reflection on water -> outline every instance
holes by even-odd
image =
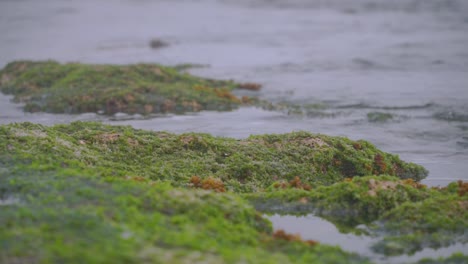
[[[180,132],[197,131],[238,138],[261,133],[278,133],[300,130],[369,140],[386,151],[398,154],[404,159],[418,163],[429,169],[430,174],[425,183],[433,185],[446,185],[450,180],[463,179],[468,180],[468,133],[466,128],[468,112],[468,2],[463,0],[442,1],[438,0],[313,0],[272,1],[268,0],[208,0],[98,1],[25,0],[21,1],[0,1],[0,67],[11,61],[19,59],[55,59],[63,62],[70,61],[124,64],[142,62],[153,62],[172,65],[192,63],[211,66],[191,69],[192,73],[213,78],[233,79],[263,83],[260,98],[300,106],[301,112],[287,110],[275,112],[252,108],[246,108],[227,113],[205,112],[184,116],[164,116],[148,120],[137,117],[118,116],[117,121],[94,114],[75,115],[24,114],[4,96],[0,95],[0,123],[27,121],[49,124],[83,120],[98,120],[113,124],[128,124],[139,128]],[[384,122],[375,122],[367,116],[373,112],[388,114],[393,117]],[[163,49],[151,49],[150,42],[154,38],[171,44]]]
[[[431,258],[448,257],[454,253],[459,252],[467,252],[468,245],[459,243],[448,247],[436,250],[429,248],[425,248],[411,256],[405,255],[393,257],[387,257],[373,253],[370,247],[381,239],[378,237],[372,237],[364,235],[357,235],[340,233],[336,227],[331,223],[311,214],[304,216],[280,215],[264,216],[272,222],[274,230],[281,229],[292,234],[299,234],[304,240],[315,240],[322,244],[333,245],[340,246],[343,250],[357,253],[379,263],[406,263],[415,262],[424,258]]]
[[[366,256],[371,256],[372,252],[370,248],[372,244],[378,241],[378,239],[363,235],[359,236],[357,235],[340,233],[336,227],[331,223],[319,217],[312,215],[301,216],[287,215],[278,215],[276,214],[271,216],[265,216],[272,222],[274,230],[278,230],[282,229],[291,234],[300,234],[303,239],[310,239],[315,240],[323,244],[334,245],[338,245],[343,249],[350,252],[356,252]]]

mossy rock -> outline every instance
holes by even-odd
[[[247,199],[260,211],[267,213],[292,214],[303,215],[312,213],[333,222],[342,232],[365,233],[380,239],[372,246],[372,250],[377,253],[389,256],[408,254],[413,254],[426,248],[436,249],[446,247],[459,243],[464,244],[468,243],[468,183],[461,182],[451,183],[447,188],[429,188],[424,185],[408,179],[404,180],[388,176],[367,176],[348,179],[330,186],[322,186],[308,190],[294,188],[294,186],[273,184],[271,188],[277,189],[277,191],[247,194],[242,196]]]
[[[244,197],[251,201],[260,211],[268,213],[293,214],[308,214],[313,213],[329,220],[344,231],[361,224],[368,224],[376,220],[385,213],[407,202],[413,202],[425,200],[432,195],[439,193],[411,180],[402,180],[396,177],[382,175],[384,176],[369,176],[349,178],[329,186],[321,186],[307,190],[287,185],[286,186],[276,183],[272,185],[270,192],[246,194]]]
[[[170,142],[163,150],[169,153],[175,144],[182,144],[180,136],[164,133],[147,132],[123,127],[104,126],[96,123],[77,123],[52,127],[46,127],[29,123],[0,126],[0,207],[0,261],[7,263],[246,263],[369,263],[366,259],[347,253],[336,247],[306,243],[298,239],[288,240],[274,235],[269,222],[261,217],[249,203],[234,193],[222,193],[196,189],[182,181],[183,188],[174,187],[177,182],[171,178],[155,180],[132,174],[125,168],[140,158],[141,172],[152,166],[153,161],[144,156],[132,156],[132,149],[147,144],[154,151],[157,147],[151,143],[151,139]],[[121,140],[125,143],[118,148],[101,148],[108,144],[116,144]],[[97,165],[104,156],[109,160],[103,164]],[[207,150],[206,144],[197,143],[202,149]],[[70,131],[82,130],[78,136]],[[126,160],[126,166],[116,166]],[[163,155],[155,155],[158,160]]]
[[[119,65],[94,65],[75,63],[61,64],[54,61],[18,61],[7,64],[0,72],[0,92],[14,95],[14,101],[25,103],[24,110],[30,112],[70,113],[70,114],[90,112],[101,113],[109,115],[119,112],[130,114],[176,113],[193,112],[204,110],[231,110],[252,100],[246,97],[238,98],[231,92],[240,85],[230,81],[213,80],[196,77],[179,71],[177,67],[169,67],[153,64]]]
[[[271,226],[246,202],[232,194],[221,194],[209,191],[174,188],[164,183],[149,184],[112,178],[103,178],[87,175],[82,171],[62,168],[42,170],[37,170],[31,164],[10,167],[0,172],[0,259],[2,263],[240,263],[296,263],[366,263],[365,259],[344,252],[338,248],[322,245],[311,246],[300,241],[283,241],[272,236]]]
[[[177,135],[165,132],[157,132],[137,130],[127,126],[110,126],[97,123],[75,122],[68,125],[58,125],[51,127],[28,123],[4,125],[0,127],[0,147],[9,155],[20,156],[47,166],[60,166],[81,168],[91,171],[96,175],[133,178],[137,177],[150,181],[169,181],[175,186],[188,186],[196,184],[194,176],[203,179],[214,178],[222,182],[225,189],[236,192],[252,192],[265,190],[273,183],[279,181],[290,181],[297,177],[302,181],[312,186],[329,185],[349,177],[369,175],[392,175],[402,178],[411,178],[417,181],[425,177],[428,171],[418,165],[401,161],[398,156],[382,152],[366,141],[353,141],[343,137],[333,137],[303,132],[254,136],[242,140],[214,137],[207,134],[190,133]]]
[[[407,202],[382,215],[376,223],[370,228],[376,233],[382,233],[386,235],[380,242],[373,246],[373,250],[379,253],[390,255],[412,254],[423,249],[424,247],[439,248],[450,246],[456,243],[464,244],[468,243],[468,193],[460,192],[461,188],[468,186],[468,183],[463,183],[459,182],[450,184],[447,189],[438,190],[436,194],[431,195],[430,198],[411,203]]]
[[[289,213],[316,213],[344,228],[353,228],[357,225],[368,224],[367,232],[385,235],[381,243],[376,245],[376,251],[389,254],[388,250],[405,247],[411,249],[402,253],[417,251],[429,242],[444,245],[465,241],[467,187],[465,183],[452,184],[443,189],[430,189],[416,182],[427,174],[423,167],[401,161],[397,156],[382,152],[367,142],[300,132],[278,135],[261,135],[238,140],[194,133],[182,134],[137,130],[127,126],[110,126],[92,122],[76,122],[49,127],[30,123],[0,125],[0,243],[0,259],[7,262],[70,263],[104,263],[110,260],[114,263],[183,263],[192,262],[215,263],[258,263],[259,259],[266,263],[365,263],[366,259],[344,252],[338,248],[306,243],[293,236],[272,234],[271,225],[259,215],[255,209],[276,211],[293,208]]]

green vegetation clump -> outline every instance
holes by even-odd
[[[392,114],[383,112],[371,112],[367,114],[367,118],[369,122],[374,122],[383,123],[391,120],[395,117]]]
[[[438,195],[431,195],[430,198],[418,202],[410,203],[406,203],[382,215],[377,222],[372,228],[375,233],[384,233],[387,235],[372,248],[377,252],[392,255],[411,254],[420,250],[425,247],[436,248],[446,247],[458,243],[468,243],[468,193],[463,193],[463,188],[467,187],[468,183],[457,182],[459,183],[451,183],[446,189],[438,190]]]
[[[0,145],[9,155],[18,155],[42,163],[46,166],[70,166],[90,170],[95,175],[132,178],[137,177],[150,181],[169,181],[175,186],[182,186],[196,185],[191,178],[195,176],[203,179],[214,178],[222,182],[226,190],[237,192],[246,192],[263,191],[276,181],[290,181],[297,177],[311,186],[326,185],[341,181],[347,177],[390,174],[402,178],[422,179],[427,175],[427,171],[418,165],[401,161],[397,156],[382,152],[366,141],[354,141],[340,137],[332,137],[304,132],[297,132],[280,135],[268,135],[254,136],[241,140],[214,137],[207,134],[190,133],[178,135],[165,132],[156,132],[136,130],[128,126],[110,126],[97,123],[76,122],[69,125],[58,125],[49,127],[28,123],[7,125],[0,128]]]
[[[130,114],[177,113],[191,112],[205,110],[232,110],[243,104],[251,101],[248,97],[239,98],[232,94],[233,90],[242,85],[229,81],[222,81],[200,78],[181,72],[175,67],[169,67],[153,64],[119,65],[91,65],[76,63],[61,64],[54,61],[17,61],[8,64],[5,68],[0,71],[0,92],[14,95],[14,101],[25,103],[24,110],[30,112],[71,113],[79,113],[92,112],[110,115],[119,112]]]
[[[468,263],[468,257],[467,255],[463,255],[463,253],[456,253],[447,258],[430,259],[426,258],[419,261],[418,264],[463,264]]]
[[[313,213],[327,219],[344,230],[354,227],[361,224],[368,224],[376,220],[385,213],[407,202],[415,202],[425,200],[438,192],[428,189],[423,185],[408,179],[402,180],[395,177],[385,176],[369,176],[349,178],[329,186],[319,186],[310,190],[306,190],[294,188],[283,188],[283,185],[276,183],[270,188],[278,190],[264,193],[256,193],[244,195],[257,207],[258,210],[269,213],[308,214]]]
[[[166,183],[147,184],[142,182],[111,178],[102,178],[89,175],[84,171],[67,168],[40,168],[40,164],[30,163],[26,160],[18,160],[24,165],[4,168],[0,173],[0,263],[7,263],[237,263],[241,262],[254,263],[310,263],[367,263],[363,258],[344,252],[338,248],[322,245],[310,245],[297,241],[283,241],[274,237],[269,223],[265,220],[246,202],[232,194],[220,194],[208,191],[174,188]],[[2,156],[1,163],[10,163]]]
[[[279,191],[245,194],[244,198],[248,199],[260,211],[267,213],[292,214],[303,215],[312,213],[322,217],[332,222],[343,232],[365,233],[380,238],[372,247],[372,250],[380,254],[391,256],[406,254],[413,254],[426,248],[438,249],[459,243],[468,244],[468,183],[461,182],[451,183],[447,188],[429,188],[424,185],[408,179],[403,180],[388,176],[366,176],[347,179],[329,186],[322,186],[308,190],[293,188],[292,186],[276,183],[270,187]]]

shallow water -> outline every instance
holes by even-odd
[[[379,241],[382,237],[372,237],[364,235],[357,235],[340,233],[336,227],[331,223],[311,214],[306,216],[280,215],[265,216],[272,222],[274,230],[282,230],[292,234],[300,234],[303,240],[315,240],[322,244],[335,245],[339,246],[345,251],[357,253],[379,263],[405,263],[416,262],[424,258],[431,258],[448,257],[454,253],[459,252],[468,252],[468,244],[463,244],[459,243],[443,248],[436,250],[430,248],[426,248],[410,256],[406,255],[391,257],[387,257],[375,253],[371,250],[371,246]]]
[[[287,102],[306,106],[313,104],[321,107],[300,115],[246,108],[227,113],[215,112],[204,112],[183,116],[170,115],[147,120],[126,120],[116,121],[92,114],[74,116],[41,114],[23,114],[18,106],[9,102],[9,97],[0,96],[0,123],[27,121],[49,124],[83,120],[99,120],[114,124],[128,124],[140,128],[178,132],[199,131],[217,135],[243,138],[251,134],[278,133],[300,130],[369,140],[386,151],[398,154],[404,159],[418,163],[429,169],[430,175],[424,182],[431,185],[445,185],[450,181],[461,179],[468,180],[468,45],[468,2],[461,0],[397,0],[393,1],[375,0],[325,0],[305,1],[229,0],[155,1],[148,0],[68,1],[53,0],[41,1],[26,0],[20,1],[0,0],[0,67],[11,61],[19,59],[52,59],[64,62],[70,61],[123,64],[141,62],[153,62],[172,65],[183,63],[205,64],[210,67],[192,69],[192,73],[213,78],[224,78],[262,83],[264,87],[258,96],[277,102]],[[372,112],[391,113],[393,118],[384,122],[371,122],[366,115]],[[151,49],[148,42],[154,38],[164,40],[170,46],[159,49]]]

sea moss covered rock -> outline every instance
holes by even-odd
[[[261,135],[238,140],[194,133],[176,134],[138,130],[125,126],[111,126],[90,122],[77,122],[49,127],[30,123],[0,125],[0,260],[10,262],[79,263],[146,263],[164,262],[177,263],[197,262],[210,263],[258,263],[259,258],[266,263],[360,263],[367,261],[339,249],[301,240],[298,236],[272,231],[271,225],[255,211],[274,212],[315,213],[343,227],[352,229],[361,224],[367,224],[366,232],[384,237],[373,249],[377,252],[390,255],[415,252],[430,245],[436,247],[466,241],[467,219],[466,210],[467,184],[461,182],[442,189],[430,189],[416,181],[428,174],[421,166],[401,161],[397,156],[382,152],[367,142],[300,132],[278,135]]]
[[[280,135],[270,135],[254,136],[241,140],[214,137],[206,134],[187,133],[179,135],[163,132],[136,130],[130,127],[104,125],[97,123],[76,122],[69,125],[60,125],[49,127],[28,123],[0,126],[0,147],[9,155],[17,155],[48,166],[76,167],[90,170],[96,175],[133,178],[155,181],[168,181],[177,186],[203,187],[203,183],[197,186],[194,176],[199,177],[201,182],[212,177],[211,184],[223,185],[223,189],[238,192],[264,191],[273,183],[279,181],[289,181],[298,178],[310,186],[327,185],[341,181],[345,178],[373,174],[379,175],[388,174],[402,178],[423,179],[428,172],[420,166],[401,161],[397,156],[382,152],[366,141],[352,141],[346,138],[311,134],[304,132],[298,132]]]
[[[308,214],[313,213],[327,219],[332,222],[343,230],[349,229],[361,224],[368,224],[376,220],[385,213],[407,202],[412,202],[421,201],[438,192],[428,189],[423,185],[407,179],[403,180],[390,176],[383,176],[369,176],[349,178],[329,186],[321,186],[308,190],[300,189],[289,186],[284,187],[277,184],[273,184],[272,188],[279,190],[262,193],[257,193],[247,194],[244,196],[254,204],[258,210],[269,213],[291,214]]]
[[[365,259],[342,251],[338,248],[314,243],[306,243],[295,236],[274,234],[269,223],[260,216],[250,204],[237,195],[196,189],[183,182],[184,189],[173,187],[175,181],[170,178],[153,181],[149,178],[132,174],[124,176],[129,170],[124,169],[139,158],[131,155],[132,147],[145,144],[151,145],[151,141],[140,141],[161,135],[178,138],[176,135],[133,130],[127,127],[113,127],[92,123],[80,123],[49,128],[28,123],[0,126],[0,246],[0,261],[7,263],[213,263],[339,263],[368,263]],[[100,147],[118,140],[128,143],[113,149]],[[75,138],[71,130],[81,128],[80,137]],[[137,162],[143,169],[150,167],[144,162]],[[108,160],[104,165],[99,162],[105,155]],[[129,160],[126,165],[118,166],[125,158]],[[120,131],[130,138],[114,135]],[[166,145],[165,152],[173,145]],[[142,160],[149,159],[143,155]]]
[[[468,183],[461,182],[451,183],[447,188],[429,188],[419,183],[407,179],[403,180],[388,176],[367,176],[348,179],[330,186],[322,186],[309,190],[295,188],[290,185],[283,185],[273,184],[271,188],[280,188],[275,192],[269,192],[245,194],[244,198],[250,200],[257,210],[267,213],[294,214],[302,215],[307,214],[314,214],[322,217],[332,222],[343,232],[365,233],[379,239],[372,247],[372,250],[380,254],[390,256],[406,254],[413,254],[426,248],[438,249],[459,243],[464,244],[468,243]]]
[[[120,65],[92,65],[76,63],[61,64],[54,61],[17,61],[8,64],[5,68],[0,71],[0,90],[4,93],[14,95],[14,101],[25,103],[24,110],[30,112],[73,113],[96,112],[107,114],[113,114],[119,112],[131,114],[174,113],[190,112],[204,110],[231,110],[248,101],[248,97],[238,98],[230,92],[240,85],[229,81],[209,80],[182,73],[175,68],[152,64]]]
[[[468,186],[468,183],[459,182],[457,183],[451,183],[446,190],[437,190],[438,194],[434,194],[428,199],[412,203],[405,203],[382,215],[372,228],[375,233],[382,233],[386,235],[380,242],[372,247],[377,252],[389,255],[410,254],[421,250],[426,247],[438,249],[436,248],[446,247],[457,243],[468,244],[468,193],[461,192],[464,186]]]
[[[249,204],[232,194],[219,194],[215,192],[174,188],[165,183],[149,184],[112,178],[101,178],[89,175],[85,171],[61,168],[38,170],[35,165],[19,159],[19,165],[1,169],[0,175],[0,262],[5,263],[240,263],[258,263],[258,259],[263,263],[361,263],[366,261],[358,256],[346,253],[335,247],[305,244],[300,241],[283,241],[274,237],[270,225]],[[1,162],[9,164],[2,156]]]

